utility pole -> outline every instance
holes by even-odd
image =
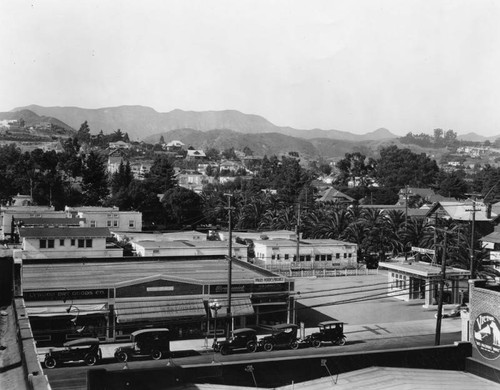
[[[228,301],[227,308],[227,319],[226,340],[230,340],[230,335],[232,331],[232,318],[231,303],[232,295],[231,297],[232,283],[232,210],[234,209],[231,204],[231,202],[233,195],[231,194],[223,194],[228,197],[228,207],[226,208],[228,211],[228,220],[229,218],[228,227],[229,232],[228,237],[229,244],[228,255],[228,273],[227,296]]]
[[[406,185],[405,188],[405,232],[407,229],[408,211],[408,185]],[[406,245],[406,243],[404,249],[405,257],[405,261],[407,261],[408,257]]]
[[[300,260],[300,214],[301,206],[299,202],[298,204],[297,214],[296,233],[296,239],[297,237],[296,246],[296,261],[299,262]]]
[[[472,209],[466,209],[466,211],[470,211],[472,214],[471,231],[470,254],[470,278],[474,280],[476,272],[475,267],[475,227],[476,211],[480,211],[480,209],[476,209],[476,201],[475,196],[473,196],[472,203]]]
[[[444,291],[444,287],[446,275],[446,255],[447,233],[446,227],[443,231],[444,232],[443,249],[442,256],[441,273],[440,286],[439,290],[438,303],[437,319],[436,323],[435,346],[440,345],[441,324],[442,316],[443,299]]]

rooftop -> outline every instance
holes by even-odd
[[[424,262],[393,263],[385,262],[380,262],[379,267],[397,271],[405,272],[426,277],[435,277],[440,275],[441,271],[441,265]],[[471,273],[467,270],[450,267],[446,267],[446,275],[451,276],[467,276]]]
[[[39,228],[35,227],[31,228],[24,228],[20,228],[20,237],[23,238],[93,238],[111,237],[110,230],[106,227],[69,227]]]
[[[70,287],[74,289],[93,288],[105,288],[112,287],[117,283],[155,276],[180,278],[196,282],[215,283],[227,283],[228,262],[222,259],[218,260],[154,260],[147,259],[142,261],[98,262],[88,263],[84,262],[72,262],[48,263],[29,262],[23,265],[23,287],[25,291],[46,290],[48,285],[52,289],[62,289]],[[236,284],[245,280],[252,280],[257,277],[269,276],[271,272],[237,261],[233,259],[232,270],[232,281]]]

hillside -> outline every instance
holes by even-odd
[[[57,118],[76,129],[86,120],[89,125],[92,133],[98,133],[101,129],[105,133],[110,133],[119,129],[128,133],[132,140],[142,140],[152,135],[174,130],[187,128],[202,131],[207,131],[215,129],[229,129],[239,133],[251,134],[276,133],[306,139],[322,138],[347,140],[351,141],[376,140],[398,137],[383,128],[364,135],[359,135],[337,130],[305,130],[276,126],[261,116],[249,114],[245,114],[235,110],[211,111],[196,112],[192,111],[174,110],[167,113],[160,113],[149,107],[139,106],[127,106],[93,109],[86,109],[75,107],[45,107],[33,105],[22,108],[28,109],[38,114]]]

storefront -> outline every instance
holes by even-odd
[[[98,337],[104,341],[117,341],[128,340],[130,333],[135,330],[153,326],[165,326],[171,329],[174,338],[186,338],[212,335],[216,321],[218,334],[224,333],[228,319],[227,260],[145,260],[101,262],[86,262],[70,260],[43,264],[39,261],[24,263],[22,275],[24,297],[35,337],[39,345],[52,345],[83,336]],[[289,322],[293,315],[293,280],[276,275],[238,260],[232,260],[231,323],[233,328]],[[215,300],[219,305],[217,322],[210,307]]]
[[[388,295],[404,301],[417,300],[423,300],[423,306],[428,306],[437,305],[439,293],[439,287],[441,279],[441,266],[424,262],[393,263],[381,262],[379,268],[388,270]],[[463,291],[467,291],[468,287],[467,280],[469,276],[470,272],[466,270],[450,267],[446,267],[446,275],[443,298],[443,304],[460,304],[463,296]]]

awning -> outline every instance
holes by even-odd
[[[178,300],[158,300],[138,301],[116,302],[115,307],[115,311],[118,323],[137,322],[147,320],[161,320],[184,317],[202,317],[207,316],[202,298]]]
[[[255,314],[253,306],[249,296],[247,297],[231,297],[231,313],[233,317],[253,315]],[[218,318],[225,317],[227,316],[228,300],[226,297],[221,299],[217,298],[217,302],[219,303],[220,307],[217,313]],[[213,318],[215,315],[215,311],[211,309],[211,314]],[[210,305],[215,299],[210,299],[209,304]]]
[[[33,307],[27,307],[26,309],[29,317],[46,317],[69,316],[73,317],[76,316],[101,315],[107,315],[108,311],[105,304],[77,304],[79,305],[69,304],[71,305],[57,306]]]

